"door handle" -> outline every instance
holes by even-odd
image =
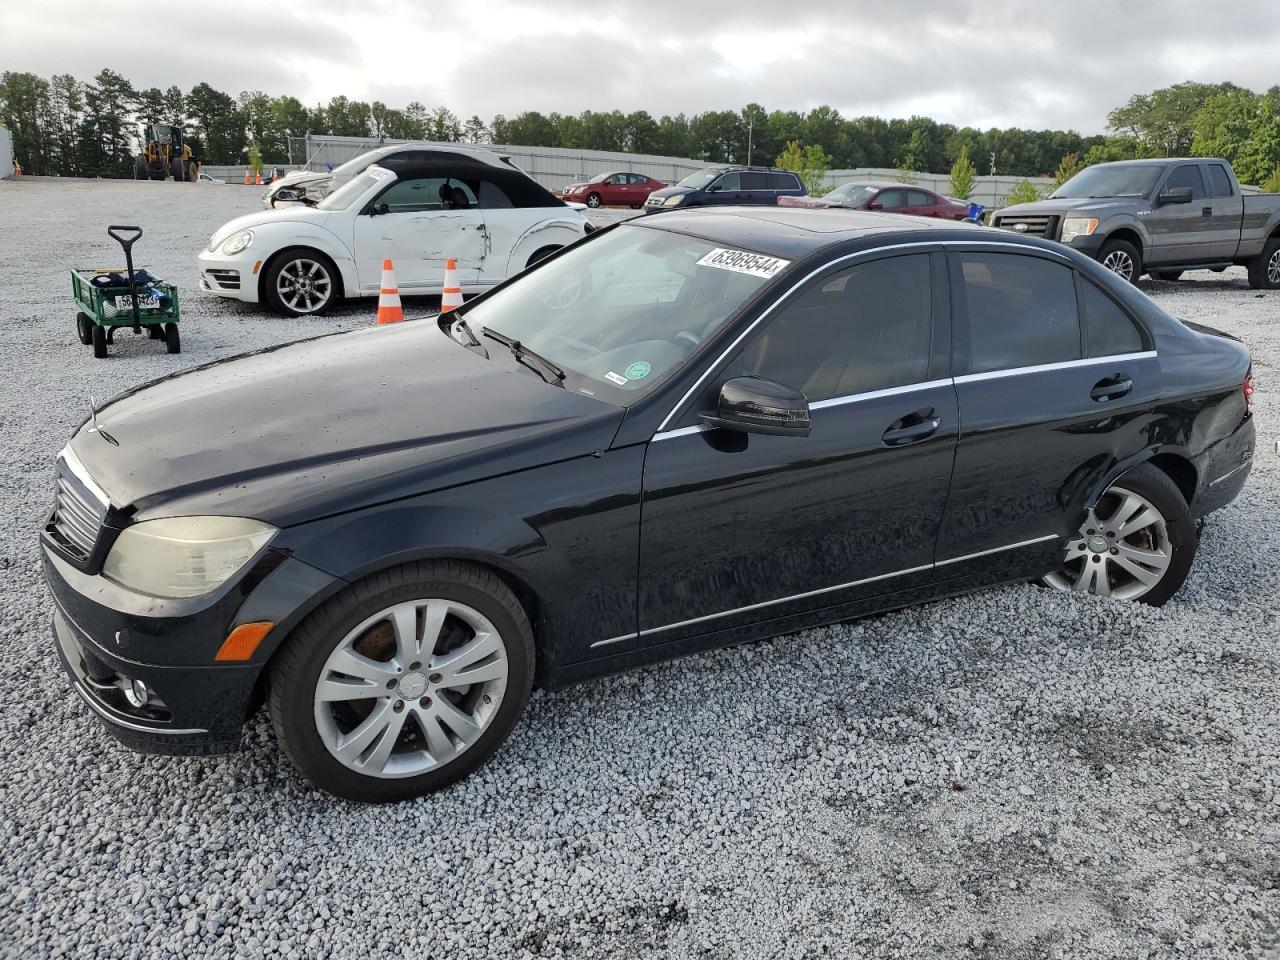
[[[1202,217],[1210,217],[1212,214],[1212,207],[1202,207]]]
[[[941,422],[940,418],[934,417],[932,408],[914,412],[891,423],[882,435],[882,442],[888,446],[899,446],[921,441],[933,435],[938,429]]]
[[[1133,389],[1133,381],[1122,373],[1098,381],[1091,390],[1091,398],[1096,401],[1101,402],[1122,398]]]

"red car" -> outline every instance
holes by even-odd
[[[596,176],[589,181],[572,183],[562,193],[563,200],[584,203],[593,208],[605,205],[625,205],[638,210],[651,192],[666,187],[666,183],[638,173],[622,172],[611,172]]]
[[[880,211],[957,220],[965,220],[968,214],[968,206],[966,202],[943,197],[923,188],[903,183],[862,181],[846,183],[820,197],[780,197],[777,204],[781,206],[832,207]]]

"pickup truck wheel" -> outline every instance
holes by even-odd
[[[1280,289],[1280,237],[1274,237],[1266,243],[1261,254],[1248,263],[1248,278],[1249,286],[1254,289],[1267,289],[1271,290]]]
[[[1106,242],[1099,251],[1098,260],[1104,267],[1130,283],[1136,283],[1143,271],[1142,257],[1138,249],[1126,240],[1114,239]]]
[[[1161,271],[1156,271],[1152,270],[1150,275],[1155,279],[1167,282],[1173,282],[1179,280],[1183,274],[1183,270]]]

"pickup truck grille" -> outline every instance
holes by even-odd
[[[54,511],[46,527],[47,532],[57,545],[71,557],[82,562],[89,559],[97,542],[108,505],[99,501],[97,497],[73,472],[61,456],[57,464],[55,502]]]
[[[1060,235],[1060,217],[1056,215],[997,215],[994,225],[1000,228],[1032,236],[1042,237],[1057,240]]]

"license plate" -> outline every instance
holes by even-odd
[[[159,297],[152,295],[138,298],[138,305],[139,309],[154,309],[159,307]],[[132,310],[132,302],[133,298],[127,295],[116,296],[114,302],[117,309]]]

